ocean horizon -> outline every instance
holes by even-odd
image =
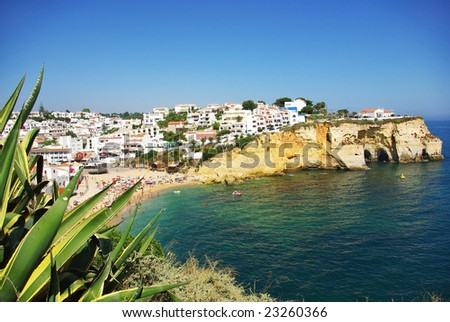
[[[251,291],[266,292],[281,301],[419,301],[430,300],[432,295],[450,301],[450,201],[447,196],[450,186],[450,121],[425,121],[431,132],[443,141],[443,154],[446,160],[421,163],[398,164],[390,163],[370,163],[368,171],[318,170],[300,170],[281,177],[265,177],[249,180],[237,186],[215,185],[198,185],[180,188],[180,193],[172,193],[176,188],[170,188],[156,197],[142,202],[141,214],[136,218],[132,232],[136,233],[156,214],[162,209],[157,237],[165,249],[174,253],[181,262],[191,255],[202,261],[207,256],[236,271],[236,280]],[[237,189],[243,194],[239,197],[233,196],[232,192]],[[127,219],[120,227],[127,225]]]

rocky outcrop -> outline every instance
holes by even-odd
[[[372,125],[360,130],[358,136],[364,143],[365,156],[367,161],[385,161],[402,163],[413,162],[417,162],[444,159],[441,153],[442,147],[442,141],[430,133],[422,118],[418,118],[414,120],[396,123],[390,121],[380,125]]]
[[[343,121],[335,123],[319,123],[300,125],[288,131],[260,135],[256,141],[250,143],[243,149],[236,148],[229,152],[218,155],[203,165],[196,174],[200,176],[200,180],[204,182],[224,182],[228,184],[233,184],[246,178],[250,178],[271,175],[282,175],[288,171],[307,168],[362,170],[367,168],[367,162],[375,161],[396,162],[417,162],[444,159],[441,153],[442,141],[430,133],[422,118],[408,119],[372,122],[364,121]]]

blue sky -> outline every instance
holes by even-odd
[[[0,0],[0,98],[5,102],[23,74],[28,73],[24,93],[28,94],[44,62],[46,75],[39,100],[49,110],[79,110],[85,107],[101,112],[148,111],[157,106],[173,106],[179,103],[194,103],[203,106],[209,103],[240,102],[247,99],[262,100],[272,104],[278,97],[303,97],[316,101],[325,101],[331,110],[346,108],[350,110],[380,106],[401,113],[421,114],[430,119],[450,119],[449,101],[450,51],[450,1],[390,1],[346,0],[338,1],[304,0],[214,1],[200,0],[178,1],[174,0],[156,1],[133,0],[123,1],[42,0],[38,1]]]

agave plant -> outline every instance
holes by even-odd
[[[156,228],[150,233],[159,214],[140,232],[128,246],[123,247],[137,213],[137,206],[129,225],[119,242],[113,249],[111,239],[107,237],[107,223],[123,209],[140,183],[139,181],[119,197],[108,207],[92,213],[92,209],[107,193],[111,185],[72,209],[68,210],[69,201],[82,175],[82,167],[73,177],[60,195],[55,182],[52,195],[45,194],[43,190],[49,182],[43,179],[43,156],[30,156],[31,147],[38,133],[38,129],[28,132],[20,143],[19,133],[35,103],[40,90],[44,71],[43,67],[29,98],[23,106],[17,119],[0,147],[0,301],[125,301],[148,300],[157,294],[185,284],[181,283],[161,286],[144,286],[127,290],[115,291],[117,278],[123,271],[130,255],[135,252],[142,254],[147,250],[154,237]],[[0,113],[0,134],[4,130],[15,106],[25,79],[24,76]],[[100,268],[93,265],[93,257],[101,258]]]

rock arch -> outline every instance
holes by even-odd
[[[429,160],[430,158],[430,156],[426,149],[424,149],[426,148],[422,149],[422,160]]]
[[[385,149],[381,148],[378,148],[376,152],[377,154],[377,161],[382,162],[390,162],[389,154],[387,153]]]

